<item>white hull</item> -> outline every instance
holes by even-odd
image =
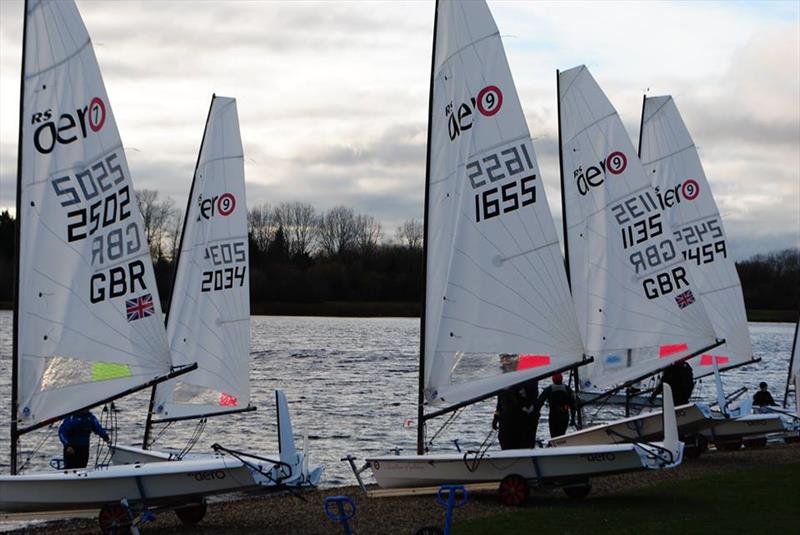
[[[779,414],[751,414],[739,418],[720,420],[711,428],[703,431],[702,433],[709,441],[728,441],[746,438],[761,437],[775,433],[782,433],[791,430],[785,423]]]
[[[378,485],[383,488],[412,487],[422,487],[446,484],[463,484],[502,481],[506,476],[514,474],[522,476],[535,484],[556,486],[585,481],[592,477],[649,469],[668,468],[681,463],[683,446],[680,442],[677,454],[669,463],[659,460],[652,452],[656,450],[647,446],[631,445],[586,446],[557,448],[510,450],[486,453],[477,463],[472,456],[460,454],[439,454],[419,456],[389,456],[367,459]]]
[[[274,484],[265,477],[252,470],[239,460],[226,456],[220,455],[210,459],[162,462],[116,466],[100,469],[86,469],[31,473],[26,475],[0,476],[0,512],[27,512],[94,508],[126,499],[131,503],[144,503],[151,505],[188,501],[215,494],[253,489]],[[253,465],[275,477],[274,467],[258,460],[252,460]]]
[[[648,413],[611,422],[603,425],[595,426],[558,437],[549,441],[549,445],[558,447],[606,444],[618,444],[636,441],[649,441],[661,439],[663,435],[663,412],[659,410]],[[693,403],[676,407],[675,411],[679,436],[683,438],[698,434],[703,430],[713,425],[716,421],[712,416],[711,412],[705,405]]]

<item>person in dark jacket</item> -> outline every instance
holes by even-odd
[[[84,411],[68,416],[64,419],[59,427],[59,438],[63,446],[63,456],[66,469],[83,468],[88,464],[90,440],[91,434],[95,433],[108,443],[110,438],[97,419],[89,410]]]
[[[759,385],[759,389],[753,396],[753,405],[759,407],[772,406],[776,406],[777,404],[771,394],[768,390],[768,386],[766,382],[761,382]]]
[[[689,402],[694,386],[693,370],[687,361],[682,362],[676,362],[664,369],[661,379],[658,385],[651,395],[652,400],[663,391],[663,384],[666,383],[671,386],[675,406],[687,404]]]
[[[537,419],[543,405],[547,402],[549,405],[549,427],[551,439],[565,434],[570,422],[575,422],[576,404],[575,397],[569,386],[563,384],[563,377],[561,373],[556,373],[552,377],[553,384],[545,388],[539,396],[537,400],[534,408]]]
[[[534,411],[534,406],[538,391],[538,383],[534,381],[530,381],[504,390],[498,395],[496,409],[492,423],[492,428],[498,431],[498,438],[502,449],[518,449],[535,447],[536,421]],[[501,369],[506,373],[515,371],[518,359],[517,355],[507,354],[500,354]]]

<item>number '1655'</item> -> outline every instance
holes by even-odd
[[[493,218],[503,213],[504,214],[532,204],[536,201],[536,193],[535,184],[536,174],[517,180],[476,193],[474,197],[476,222]]]

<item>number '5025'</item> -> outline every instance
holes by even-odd
[[[535,184],[536,174],[517,180],[476,193],[474,197],[476,222],[490,219],[499,215],[511,212],[536,202],[536,189]]]

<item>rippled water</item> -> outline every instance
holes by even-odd
[[[352,474],[340,458],[349,453],[361,458],[368,454],[385,453],[396,446],[409,453],[415,450],[416,427],[406,421],[416,418],[419,319],[397,318],[252,317],[252,398],[259,411],[228,417],[211,418],[195,451],[201,451],[214,442],[255,453],[277,451],[276,425],[273,389],[281,387],[287,394],[297,437],[307,434],[313,463],[325,465],[324,486],[355,483]],[[724,381],[727,391],[747,385],[751,395],[759,381],[767,380],[776,399],[782,399],[794,326],[789,324],[752,323],[750,327],[755,356],[763,358],[761,363],[726,373]],[[490,400],[465,409],[436,443],[438,449],[453,449],[452,439],[458,439],[462,447],[475,447],[483,441],[489,430],[495,400]],[[8,473],[8,442],[12,313],[0,310],[0,471]],[[141,392],[118,402],[120,443],[134,443],[142,439],[148,392]],[[190,421],[174,425],[159,441],[159,445],[182,446],[195,427]],[[43,448],[32,461],[35,469],[46,469],[49,458],[61,455],[57,437],[52,429]],[[29,450],[47,434],[47,430],[24,436],[22,448]],[[710,401],[714,396],[713,380],[708,379],[696,390]],[[540,439],[546,438],[547,426],[545,422],[539,426]],[[440,423],[434,420],[429,426],[429,435]]]

